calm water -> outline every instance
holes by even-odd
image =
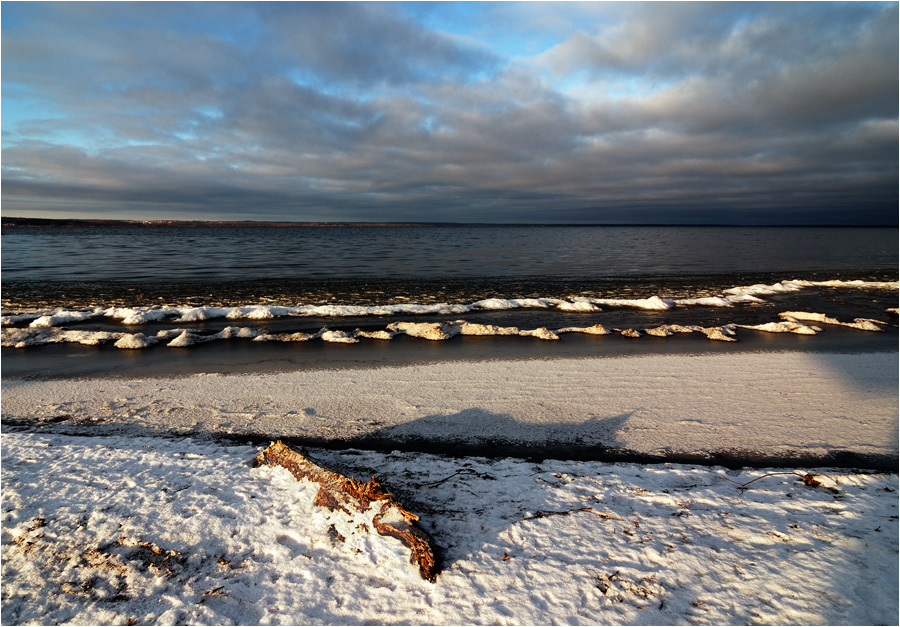
[[[644,298],[656,295],[684,298],[716,295],[733,286],[796,279],[828,280],[837,279],[897,280],[898,229],[890,228],[577,227],[482,226],[425,227],[66,228],[5,229],[2,234],[3,312],[51,307],[154,306],[165,304],[207,306],[327,304],[374,305],[402,303],[465,303],[491,298],[568,298],[574,296],[614,298]]]
[[[2,273],[4,281],[111,281],[160,282],[204,280],[252,281],[257,280],[358,278],[429,279],[463,277],[543,277],[614,278],[745,273],[789,273],[837,270],[875,270],[898,269],[898,230],[894,228],[562,227],[450,226],[443,227],[217,228],[4,229],[2,236]]]

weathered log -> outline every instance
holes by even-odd
[[[417,524],[419,518],[394,500],[393,495],[385,491],[382,485],[374,476],[368,482],[362,482],[319,466],[278,440],[261,452],[256,459],[256,465],[281,466],[290,471],[296,479],[314,482],[321,486],[315,497],[314,503],[331,511],[342,511],[348,514],[368,512],[374,505],[373,526],[380,535],[396,538],[411,550],[410,563],[418,566],[421,577],[432,582],[438,576],[432,539]]]

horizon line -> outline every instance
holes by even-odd
[[[94,226],[99,227],[122,226],[170,227],[187,226],[232,227],[251,226],[282,227],[345,227],[349,226],[370,227],[444,227],[448,226],[471,227],[518,227],[522,226],[541,227],[688,227],[799,228],[898,228],[899,224],[791,223],[787,224],[769,223],[757,224],[737,223],[613,222],[573,222],[569,223],[513,222],[501,223],[471,222],[411,221],[304,221],[282,220],[214,220],[192,219],[130,219],[108,218],[34,218],[18,216],[0,217],[0,223],[3,227],[22,228],[35,228],[61,226]]]

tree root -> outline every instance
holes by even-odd
[[[410,563],[418,566],[421,576],[428,581],[434,581],[438,573],[432,539],[416,524],[419,518],[394,500],[393,495],[385,491],[382,485],[374,476],[368,482],[362,482],[318,466],[280,441],[273,443],[259,454],[255,461],[256,465],[280,466],[289,470],[297,480],[307,480],[318,484],[320,488],[313,503],[333,511],[342,511],[348,514],[366,512],[373,504],[375,508],[372,524],[380,535],[396,538],[411,550]]]

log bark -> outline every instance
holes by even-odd
[[[417,566],[422,577],[429,581],[434,581],[438,573],[435,558],[435,553],[432,540],[417,524],[419,517],[401,506],[374,476],[365,483],[319,466],[278,440],[261,452],[256,459],[256,465],[280,466],[288,469],[297,480],[307,480],[318,484],[320,488],[313,503],[332,511],[342,511],[348,514],[365,512],[374,507],[373,525],[378,534],[399,539],[410,551],[410,563]]]

